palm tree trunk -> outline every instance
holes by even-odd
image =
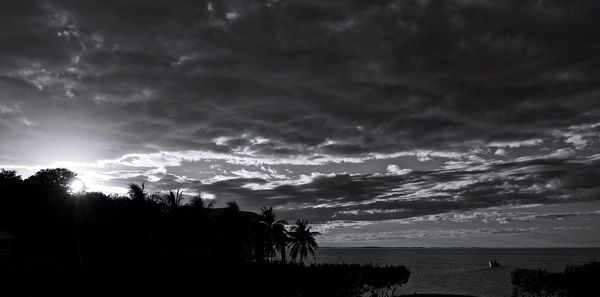
[[[281,259],[282,263],[286,263],[286,248],[284,244],[283,247],[282,245],[280,249],[281,255]]]

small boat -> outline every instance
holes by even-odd
[[[498,262],[495,260],[490,260],[489,263],[489,267],[491,268],[495,267],[499,267],[500,266]]]

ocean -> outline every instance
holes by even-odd
[[[316,258],[310,262],[329,263],[371,263],[375,265],[404,265],[412,272],[408,283],[401,288],[400,294],[427,293],[454,294],[464,294],[482,297],[505,297],[511,295],[510,273],[515,268],[539,268],[551,271],[562,271],[567,264],[578,264],[587,262],[593,259],[600,259],[600,248],[426,248],[321,248],[317,251]],[[488,268],[488,260],[497,260],[501,266],[496,268]]]

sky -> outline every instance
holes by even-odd
[[[307,219],[323,234],[317,238],[320,246],[388,246],[571,247],[600,246],[600,1],[525,0],[511,1],[471,0],[385,0],[367,1],[293,0],[163,1],[150,0],[34,1],[0,1],[0,168],[16,170],[25,177],[40,169],[62,167],[75,171],[87,191],[124,194],[128,183],[145,183],[149,192],[182,189],[188,197],[199,194],[221,206],[235,199],[242,209],[257,211],[263,206],[274,206],[279,216],[292,222],[298,218]]]

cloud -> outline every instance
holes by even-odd
[[[500,156],[506,156],[507,153],[505,149],[501,148],[500,148],[496,150],[494,154]]]
[[[486,161],[468,162],[461,166],[452,166],[430,170],[405,170],[394,164],[388,164],[385,174],[374,173],[364,174],[319,173],[301,174],[295,173],[283,164],[280,170],[263,165],[243,164],[220,155],[200,154],[165,154],[129,155],[117,159],[91,163],[62,163],[59,167],[77,168],[89,189],[123,187],[131,182],[147,182],[149,189],[160,191],[184,187],[188,193],[204,193],[213,195],[218,202],[236,200],[243,207],[254,211],[265,205],[273,205],[286,219],[305,218],[315,222],[323,222],[331,220],[375,221],[411,219],[412,221],[425,220],[472,221],[517,221],[517,216],[512,215],[475,213],[468,215],[461,213],[478,209],[511,205],[558,204],[597,200],[600,189],[597,184],[599,164],[597,158],[555,158],[551,155],[518,161]],[[185,169],[193,164],[200,166],[206,173]],[[523,214],[520,221],[527,221],[529,214]],[[33,173],[35,168],[24,168]],[[453,213],[453,217],[447,217],[446,213]]]
[[[587,13],[597,6],[591,2],[566,8],[551,0],[535,8],[514,3],[498,5],[462,1],[398,3],[327,2],[317,5],[310,1],[265,3],[261,1],[205,3],[183,2],[176,5],[154,0],[133,16],[129,12],[135,1],[118,3],[64,1],[30,2],[3,11],[2,22],[16,31],[4,33],[2,80],[3,98],[19,101],[28,121],[41,125],[19,139],[62,133],[56,119],[62,116],[71,128],[69,139],[77,135],[97,143],[94,155],[106,159],[129,153],[198,150],[203,147],[213,152],[243,149],[266,155],[286,156],[322,154],[351,157],[375,153],[421,150],[466,152],[475,144],[514,148],[545,144],[551,130],[588,124],[599,112],[594,51],[587,51],[596,40],[595,18]],[[220,137],[269,139],[268,143],[210,145],[211,139]],[[151,124],[139,129],[117,129],[143,123],[156,123],[167,129],[159,137]],[[575,135],[564,138],[571,144],[582,147],[584,138]],[[514,31],[501,29],[510,26],[516,12],[521,24]],[[21,155],[4,147],[3,154],[17,159]],[[41,153],[34,148],[22,147],[26,152]],[[429,161],[431,156],[419,155],[420,161]],[[331,138],[335,143],[316,148]],[[471,13],[488,18],[483,23]],[[18,36],[29,36],[26,43]],[[544,37],[551,31],[554,38]]]
[[[524,146],[534,146],[543,143],[543,140],[539,139],[529,139],[531,140],[517,141],[508,142],[504,141],[495,141],[488,144],[489,147],[498,147],[503,148],[501,147],[510,148],[516,148]]]
[[[408,229],[409,230],[391,231],[371,232],[353,233],[331,234],[324,235],[322,240],[332,243],[341,242],[370,242],[384,240],[413,239],[435,239],[462,238],[478,236],[493,236],[510,235],[553,234],[576,231],[583,229],[583,227],[574,226],[570,227],[553,227],[549,228],[537,227],[517,227],[495,228],[456,229],[436,230]]]
[[[593,123],[591,124],[585,124],[573,126],[568,127],[567,129],[554,131],[554,135],[562,138],[565,143],[573,145],[576,149],[580,150],[584,149],[593,143],[597,143],[600,133],[600,123]]]
[[[519,212],[492,210],[492,207],[487,209],[463,212],[454,212],[429,215],[408,218],[393,221],[396,223],[403,224],[412,224],[422,222],[439,222],[470,223],[475,222],[488,223],[507,224],[517,222],[532,222],[541,220],[556,221],[561,221],[573,218],[595,216],[600,215],[600,210],[590,211],[582,211],[559,213],[549,213]]]
[[[386,171],[391,174],[398,175],[402,175],[410,173],[413,170],[405,168],[401,168],[397,165],[395,164],[391,164],[387,166]]]
[[[557,204],[596,200],[600,189],[596,183],[598,162],[589,160],[576,160],[544,159],[483,165],[478,168],[425,171],[414,171],[400,175],[348,175],[316,176],[312,179],[300,184],[293,185],[283,183],[277,186],[268,188],[243,188],[246,183],[264,184],[268,182],[263,179],[242,179],[226,180],[202,186],[204,190],[227,199],[236,199],[242,205],[252,208],[268,205],[275,205],[286,218],[304,217],[317,222],[324,222],[333,218],[337,220],[383,220],[413,218],[450,212],[470,211],[476,209],[512,205],[541,204]],[[513,219],[498,215],[494,218],[490,217],[484,218],[490,220],[509,220]],[[453,220],[470,219],[464,217]]]
[[[315,221],[378,221],[417,218],[437,219],[440,214],[457,213],[445,219],[466,222],[472,220],[509,221],[510,217],[479,214],[477,218],[465,217],[463,212],[506,205],[555,204],[595,200],[598,196],[600,90],[597,48],[599,2],[589,1],[574,3],[552,0],[530,5],[523,1],[258,1],[99,1],[49,0],[0,4],[0,26],[11,29],[0,34],[0,164],[29,174],[41,167],[68,167],[80,173],[88,188],[119,192],[127,183],[149,181],[149,189],[162,191],[182,187],[188,192],[214,196],[215,201],[239,200],[240,206],[255,210],[264,205],[273,205],[287,218],[303,217]]]
[[[515,219],[521,221],[546,220],[558,220],[560,221],[572,218],[590,216],[596,216],[600,215],[600,210],[596,210],[594,211],[579,212],[563,213],[558,213],[538,214],[525,216]]]

